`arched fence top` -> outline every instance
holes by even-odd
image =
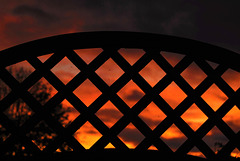
[[[130,152],[128,147],[119,135],[129,125],[133,125],[145,138],[133,149],[139,152],[145,151],[147,155],[152,145],[166,157],[173,156],[186,156],[195,147],[208,159],[216,159],[229,156],[235,149],[240,150],[239,138],[240,134],[239,124],[233,128],[224,120],[225,115],[234,109],[239,112],[240,106],[239,98],[240,94],[240,85],[233,88],[222,76],[231,68],[238,74],[236,80],[238,84],[240,68],[240,55],[226,49],[194,40],[170,36],[146,33],[126,32],[88,32],[62,35],[37,40],[0,51],[0,82],[10,89],[3,98],[0,98],[0,132],[5,131],[5,138],[0,138],[0,159],[2,154],[9,154],[16,146],[22,154],[30,155],[55,154],[64,147],[68,147],[66,151],[73,151],[77,156],[79,151],[86,154],[86,148],[79,142],[75,136],[79,129],[88,123],[102,135],[89,149],[90,152],[98,152],[104,149],[109,143],[121,152]],[[53,116],[53,112],[64,100],[68,101],[76,112],[81,113],[66,126],[62,124]],[[22,101],[29,110],[33,111],[33,115],[26,118],[23,123],[11,119],[5,112],[18,100]],[[43,103],[35,97],[30,89],[43,79],[58,91]],[[215,127],[227,138],[227,142],[216,154],[203,139]],[[97,114],[109,102],[116,107],[122,116],[109,128]],[[139,115],[153,103],[165,116],[153,129]],[[168,146],[162,137],[173,125],[187,138],[178,148],[173,149]],[[22,81],[17,80],[7,67],[21,61],[25,61],[35,69]],[[194,106],[207,118],[195,131],[187,121],[181,117]],[[61,63],[63,59],[68,61],[78,72],[65,83],[53,69]],[[100,92],[91,103],[86,104],[76,91],[87,81]],[[104,75],[107,68],[102,67],[109,61],[123,72],[110,85],[97,71],[102,68]],[[142,49],[143,55],[132,64],[120,53],[122,48]],[[89,64],[74,50],[81,49],[90,49],[99,47],[101,51]],[[137,100],[133,105],[128,105],[125,99],[127,95],[121,96],[121,91],[132,82],[138,90],[124,91],[126,93],[134,93],[135,97],[128,98]],[[157,68],[152,74],[160,78],[153,84],[141,73],[151,63]],[[202,96],[210,90],[215,90],[216,97],[223,102],[216,108]],[[40,127],[48,130],[52,137],[48,137],[50,141],[44,146],[37,143],[44,134],[38,135],[36,130]],[[169,54],[181,54],[185,56],[174,66],[164,56],[165,52]],[[172,88],[167,95],[174,101],[183,93],[184,97],[173,107],[163,94],[168,88]],[[192,78],[194,73],[198,79],[201,71],[203,76],[199,82],[192,85],[188,77]],[[39,56],[52,55],[45,61],[40,61]],[[187,77],[183,76],[186,70],[190,70]],[[79,94],[84,95],[92,89],[87,88],[87,92]],[[188,67],[196,65],[193,70]],[[218,67],[213,67],[215,62]],[[115,67],[109,65],[111,69]],[[218,93],[222,93],[223,97]]]
[[[225,64],[231,68],[235,70],[240,71],[239,60],[240,62],[240,55],[234,52],[220,47],[197,41],[189,39],[165,35],[147,33],[129,32],[122,32],[107,31],[103,32],[94,32],[76,33],[54,36],[33,41],[29,42],[6,49],[0,52],[0,60],[2,66],[6,66],[25,60],[30,57],[35,56],[40,56],[46,54],[53,53],[60,50],[69,49],[99,48],[109,47],[116,48],[140,48],[144,49],[146,48],[157,49],[163,51],[173,52],[186,55],[190,55],[197,56],[210,61],[220,64]]]

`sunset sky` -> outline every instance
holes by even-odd
[[[184,37],[202,41],[220,46],[234,51],[240,53],[240,23],[239,0],[233,0],[229,1],[221,0],[213,0],[206,2],[194,0],[156,1],[152,0],[124,1],[113,1],[107,0],[103,1],[75,0],[70,0],[66,1],[60,0],[1,0],[0,13],[0,50],[29,41],[45,37],[61,34],[77,32],[96,31],[113,31],[117,30],[145,32],[164,34]],[[120,67],[111,59],[110,59],[95,71],[109,86],[124,73]],[[102,136],[88,121],[84,126],[77,131],[74,136],[85,148],[89,148]],[[167,117],[152,101],[149,106],[138,115],[152,130]],[[62,61],[51,70],[65,85],[77,74],[81,71],[74,66],[66,57]],[[144,92],[131,80],[128,84],[117,93],[119,97],[123,99],[130,108],[140,99],[144,96]],[[88,79],[73,92],[77,96],[88,106],[102,93]],[[207,116],[194,103],[181,117],[195,131],[207,120]],[[109,100],[96,114],[109,128],[124,115],[112,104]],[[187,96],[173,81],[164,91],[159,94],[174,109]],[[173,124],[160,138],[174,151],[188,138]],[[136,128],[133,124],[129,124],[118,136],[130,149],[135,147],[145,138]],[[212,108],[216,111],[228,98],[214,83],[208,91],[201,96]],[[139,74],[153,86],[167,74],[152,60]],[[180,75],[195,89],[207,76],[194,62]],[[203,139],[214,150],[214,142],[222,142],[224,145],[228,140],[215,126]],[[240,125],[240,114],[239,110],[236,106],[223,118],[236,133],[239,129]],[[132,65],[144,54],[144,51],[139,49],[120,49],[118,52]],[[228,70],[221,77],[236,91],[240,86],[240,74],[232,70]],[[88,64],[103,50],[101,49],[83,49],[74,51]],[[174,53],[162,52],[161,53],[173,67],[185,56]],[[69,115],[69,121],[73,121],[79,114],[73,107]],[[64,100],[63,104],[67,107],[72,107],[70,103]],[[199,155],[195,146],[191,154]],[[47,56],[38,58],[44,63]],[[214,69],[218,64],[209,63]],[[22,66],[29,66],[23,63]],[[113,147],[111,144],[107,147]],[[151,149],[155,149],[152,145]]]
[[[73,92],[88,108],[102,93],[88,78],[79,86]],[[92,126],[90,122],[86,122],[82,127],[75,132],[73,136],[88,150],[102,135],[98,130]],[[66,84],[81,71],[76,67],[72,63],[69,59],[65,57],[50,70],[65,84]],[[125,72],[110,58],[95,71],[106,83],[110,86]],[[154,102],[151,102],[138,116],[153,130],[167,117]],[[146,94],[131,80],[116,94],[131,108]],[[99,117],[108,128],[111,128],[123,115],[113,104],[111,101],[107,101],[95,114]],[[172,109],[175,109],[187,96],[173,80],[159,95],[165,99]],[[182,114],[181,117],[195,132],[208,118],[198,107],[194,102],[187,111]],[[158,66],[154,60],[151,60],[139,73],[153,88],[166,74],[166,72]],[[160,138],[175,152],[187,138],[178,128],[174,123],[170,128],[163,133]],[[215,112],[228,98],[219,88],[215,83],[208,90],[201,95],[204,100]],[[193,62],[180,74],[189,84],[194,90],[207,76],[200,68],[197,64]],[[129,148],[134,148],[145,138],[136,128],[136,127],[131,123],[117,135]],[[216,151],[215,143],[218,142],[225,144],[229,141],[216,126],[202,139],[213,149],[211,150]],[[222,119],[231,127],[234,132],[238,132],[240,125],[240,111],[235,105]],[[240,73],[232,70],[233,69],[229,69],[221,76],[230,86],[235,92],[240,86]],[[117,51],[132,65],[144,54],[144,51],[140,49],[130,49],[122,48]],[[104,50],[96,48],[94,49],[84,49],[74,50],[88,64],[99,54]],[[68,115],[68,120],[64,122],[63,126],[67,127],[69,123],[75,120],[81,114],[65,99],[62,103],[65,108],[71,108],[66,114]],[[160,53],[169,63],[173,68],[176,64],[183,59],[184,55],[162,51]],[[12,65],[13,68],[24,67],[30,70],[35,70],[27,61]],[[191,150],[189,154],[198,155],[204,157],[196,147]],[[46,61],[52,54],[38,57],[42,62]],[[214,69],[219,65],[215,63],[209,62],[212,68]],[[109,144],[105,148],[114,148],[113,144]],[[52,92],[52,96],[58,92],[53,88]],[[41,81],[47,83],[46,79],[42,78]],[[156,149],[153,145],[148,149]],[[233,156],[237,154],[237,150],[233,155]]]

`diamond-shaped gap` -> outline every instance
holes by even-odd
[[[0,124],[0,142],[4,142],[11,134],[9,133],[5,127]]]
[[[180,54],[171,52],[163,51],[160,52],[162,56],[166,59],[171,66],[174,67],[182,60],[185,55]]]
[[[144,95],[144,92],[131,80],[117,93],[122,99],[130,108],[134,106]]]
[[[54,152],[69,152],[74,150],[65,142]]]
[[[218,66],[219,64],[209,61],[206,61],[212,68],[213,69],[215,70]]]
[[[182,77],[195,89],[207,76],[196,63],[195,64],[194,62],[190,64],[181,74]]]
[[[236,133],[240,130],[240,111],[237,107],[236,105],[222,118],[223,120],[224,121],[225,121],[232,130]]]
[[[6,68],[11,75],[18,81],[21,83],[22,82],[35,70],[26,60],[9,66],[7,67]]]
[[[54,96],[57,92],[57,90],[44,78],[42,78],[38,81],[30,88],[28,90],[37,101],[43,105]]]
[[[215,125],[203,138],[202,140],[210,147],[215,154],[217,154],[222,148],[229,140],[227,138]]]
[[[64,84],[66,84],[74,78],[80,71],[67,57],[64,57],[59,63],[54,66],[51,70]]]
[[[18,126],[22,126],[26,120],[28,120],[34,113],[28,105],[21,99],[17,99],[16,101],[11,104],[11,106],[6,109],[3,113]]]
[[[101,107],[97,112],[96,114],[105,124],[106,125],[110,128],[124,115],[110,102],[112,101],[109,101]]]
[[[0,101],[4,98],[11,92],[11,88],[1,79],[0,80]]]
[[[152,130],[155,129],[158,124],[166,118],[166,116],[159,108],[155,103],[151,102],[139,115],[139,116]]]
[[[212,84],[214,85],[210,86],[208,90],[201,96],[211,108],[215,111],[217,111],[217,110],[228,98],[217,86],[216,84]]]
[[[103,148],[106,149],[115,149],[115,147],[111,144],[113,143],[109,143]]]
[[[55,107],[53,112],[51,113],[53,117],[61,123],[64,128],[65,126],[65,128],[69,126],[80,114],[65,98],[60,104]]]
[[[234,71],[236,70],[228,69],[221,77],[226,81],[231,88],[235,91],[238,89],[239,89],[240,85],[240,72]]]
[[[122,48],[117,51],[130,63],[128,64],[131,64],[132,65],[136,63],[145,53],[146,52],[141,49],[127,48]]]
[[[45,149],[46,147],[50,142],[51,141],[55,138],[57,137],[57,135],[48,125],[45,121],[40,121],[30,132],[26,134],[32,141],[36,146],[37,144],[37,147],[41,150]]]
[[[239,158],[240,156],[240,152],[236,147],[231,153],[230,155],[235,158]]]
[[[101,94],[101,91],[88,79],[86,79],[79,87],[75,89],[73,93],[87,106],[88,106],[94,102]]]
[[[43,63],[50,58],[53,54],[53,53],[49,54],[48,54],[37,57],[42,63]]]
[[[160,94],[160,95],[174,110],[187,96],[175,82],[173,82],[165,88]]]
[[[111,59],[109,59],[101,66],[96,70],[96,72],[109,86],[111,85],[124,73],[122,69],[110,58]]]
[[[152,87],[162,79],[166,74],[157,64],[154,60],[150,61],[139,73]]]
[[[159,150],[153,145],[152,145],[147,149],[150,150]]]
[[[186,154],[199,157],[204,158],[206,158],[199,149],[195,146]]]
[[[169,147],[170,148],[175,152],[187,139],[187,137],[179,130],[175,124],[172,125],[162,134],[160,138],[166,143]]]
[[[131,149],[135,149],[137,146],[144,138],[143,134],[131,123],[129,125],[120,132],[118,136],[119,136],[119,137],[127,147]]]
[[[78,55],[80,57],[88,64],[92,61],[101,53],[102,53],[103,49],[99,48],[90,48],[88,49],[78,49],[74,50]]]
[[[186,111],[185,111],[181,117],[195,132],[208,118],[197,106],[195,103]]]
[[[79,128],[73,135],[82,146],[87,149],[91,148],[91,147],[96,141],[100,139],[101,135],[102,136],[100,132],[87,121],[84,125]]]

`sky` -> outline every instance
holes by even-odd
[[[227,48],[234,51],[239,52],[240,50],[239,44],[240,40],[240,15],[238,7],[240,4],[239,0],[230,0],[232,1],[220,0],[203,1],[193,0],[163,0],[159,1],[151,0],[117,0],[113,1],[109,0],[70,0],[66,1],[62,0],[1,0],[0,13],[0,50],[25,42],[45,37],[68,33],[94,31],[107,31],[111,30],[146,32],[164,34],[189,38],[206,42]]]
[[[240,53],[240,23],[239,0],[233,0],[229,1],[223,0],[199,1],[195,0],[163,0],[159,1],[153,0],[133,0],[123,1],[116,0],[112,1],[108,0],[103,1],[97,0],[70,0],[66,1],[60,0],[1,0],[0,13],[0,50],[22,43],[41,38],[62,34],[78,32],[101,31],[131,31],[164,34],[183,37],[198,40],[220,46],[231,50]],[[153,130],[166,116],[153,102],[138,116]],[[102,135],[92,127],[88,121],[84,126],[77,131],[73,136],[86,148],[90,148],[93,143]],[[109,86],[124,73],[115,63],[110,59],[104,64],[96,72]],[[73,92],[88,106],[101,94],[88,79]],[[117,94],[131,107],[145,94],[132,80]],[[123,116],[109,100],[96,114],[109,128],[119,119]],[[68,59],[63,59],[61,65],[53,67],[52,72],[60,78],[65,84],[81,71],[74,67]],[[153,86],[167,74],[152,60],[139,74]],[[179,129],[173,124],[161,137],[174,151],[182,144],[186,139]],[[169,104],[174,109],[186,96],[173,81],[169,87],[160,94]],[[181,116],[191,127],[195,131],[207,118],[198,108],[196,104],[193,104],[188,111]],[[119,134],[119,138],[123,140],[129,148],[134,148],[144,137],[134,126],[133,124],[129,124],[126,129]],[[181,74],[194,89],[206,76],[197,65],[193,63]],[[201,97],[216,110],[228,97],[220,92],[217,86],[213,85],[209,91]],[[214,141],[218,141],[226,143],[227,139],[222,136],[217,128],[213,128],[204,138],[213,149]],[[235,130],[239,129],[240,124],[239,119],[235,114],[240,111],[235,106],[232,111],[224,117],[225,121]],[[239,88],[239,83],[235,83],[240,79],[239,73],[229,70],[222,77],[235,90]],[[140,50],[130,50],[120,49],[119,52],[132,64],[145,52]],[[98,54],[103,50],[101,49],[95,49],[93,50],[75,50],[88,64]],[[164,52],[160,53],[167,59],[172,66],[176,65],[182,58],[178,54]],[[69,120],[73,120],[80,114],[72,108],[71,114]],[[72,106],[65,99],[64,104],[67,106]],[[198,155],[196,148],[191,151]],[[194,75],[194,71],[201,74]],[[107,70],[110,74],[105,74]]]

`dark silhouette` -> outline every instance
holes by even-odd
[[[88,158],[88,160],[116,160],[136,160],[142,159],[151,160],[199,160],[239,160],[229,156],[235,148],[240,149],[239,141],[240,135],[239,131],[235,133],[222,118],[236,105],[239,109],[240,89],[233,90],[225,80],[221,77],[226,70],[230,69],[240,72],[240,55],[228,50],[208,44],[192,40],[170,36],[143,33],[125,32],[91,32],[89,33],[78,33],[51,37],[30,42],[7,49],[0,52],[0,78],[9,89],[1,88],[4,97],[0,103],[0,130],[1,134],[0,159],[21,160],[19,159],[38,160],[48,159],[55,160],[75,160],[81,158]],[[65,56],[81,71],[70,82],[65,85],[50,70],[61,61]],[[87,150],[74,137],[75,132],[83,126],[87,121],[102,134],[101,138]],[[95,71],[101,66],[110,58],[125,72],[110,87]],[[102,93],[94,102],[87,107],[73,92],[87,79],[90,80]],[[152,102],[165,114],[166,118],[152,130],[138,115]],[[145,94],[131,108],[117,94],[131,79]],[[109,101],[124,115],[110,128],[97,117],[96,112]],[[190,108],[192,104],[196,104],[201,111],[209,118],[195,131],[180,117]],[[152,59],[167,74],[152,87],[139,73]],[[174,110],[159,94],[173,82],[187,95]],[[130,149],[118,136],[131,122],[142,134],[144,138],[134,149]],[[216,111],[201,97],[214,83],[228,98]],[[6,70],[7,66],[27,60],[36,70],[21,82],[17,80]],[[186,140],[173,152],[161,137],[173,124],[186,136]],[[197,86],[193,88],[180,74],[193,62],[206,74],[206,78]],[[216,146],[223,146],[216,153],[202,140],[215,125],[227,138],[228,142],[224,145],[216,144]],[[64,113],[61,103],[66,98],[80,114],[77,118],[66,127],[62,126],[59,119],[68,119],[60,116]],[[146,52],[133,66],[117,51],[121,48],[133,48],[141,49]],[[73,50],[85,48],[102,48],[102,52],[88,64]],[[185,56],[173,67],[161,53],[163,51],[177,53]],[[51,94],[48,86],[40,82],[36,89],[30,89],[43,77],[59,92],[49,100]],[[188,154],[195,146],[206,158],[195,157]],[[53,55],[43,63],[36,57],[52,53]],[[104,149],[110,142],[116,149]],[[218,64],[218,66],[213,68],[208,61]],[[4,156],[6,154],[11,154],[15,151],[15,157]],[[153,145],[157,150],[147,150]],[[6,116],[6,110],[10,111],[8,116]],[[57,154],[58,149],[63,152]],[[24,74],[18,77],[25,78]]]
[[[28,105],[21,99],[17,99],[12,105],[3,112],[9,119],[13,121],[16,126],[19,127],[23,125],[34,113]],[[43,149],[48,143],[56,135],[52,129],[44,122],[41,122],[30,131],[27,135],[40,149]],[[42,104],[44,104],[51,98],[52,87],[47,84],[47,83],[42,81],[38,81],[35,85],[30,88],[29,91],[32,95],[38,101]],[[7,68],[10,74],[13,75],[19,82],[23,81],[33,72],[27,68],[21,67],[11,67],[11,66]],[[63,108],[62,104],[57,105],[51,113],[54,118],[64,125],[66,120],[68,119],[67,111],[68,113],[68,108]],[[25,150],[24,146],[20,144],[16,144],[14,148],[10,151],[6,151],[6,155],[21,156],[27,156],[32,154]],[[0,100],[2,100],[5,96],[11,92],[11,89],[2,81],[0,81]],[[1,133],[0,134],[0,143],[7,139],[9,133],[5,128],[1,126],[0,129]]]

